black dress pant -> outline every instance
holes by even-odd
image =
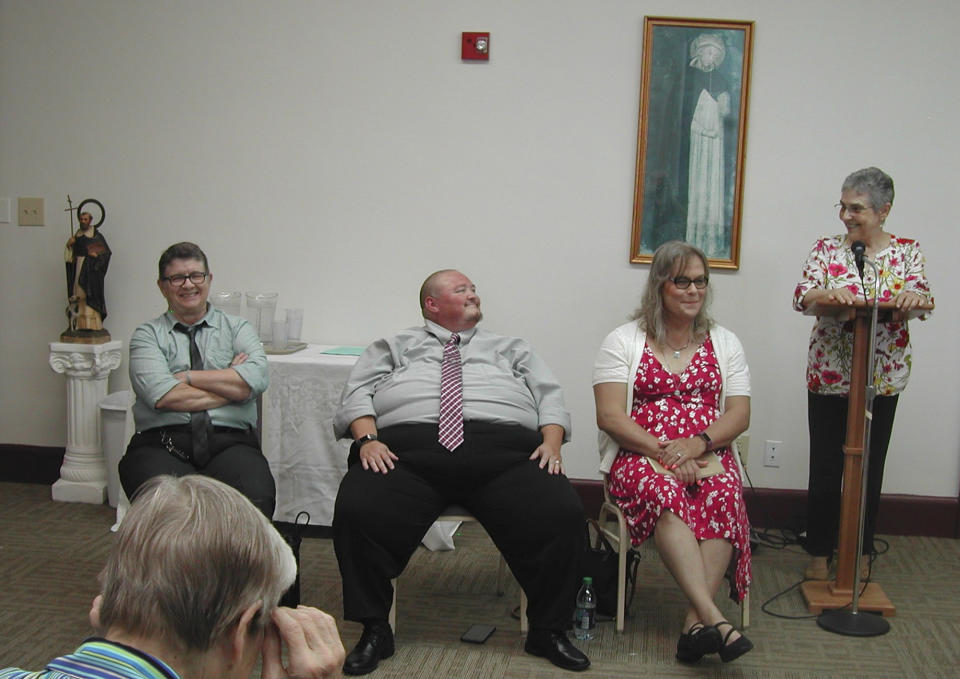
[[[844,459],[843,447],[846,437],[848,399],[843,396],[822,395],[808,392],[808,421],[810,444],[806,538],[805,550],[812,556],[832,556],[838,541]],[[886,456],[899,395],[874,397],[870,452],[867,474],[867,491],[864,526],[863,555],[874,552],[873,543]]]
[[[583,507],[565,475],[550,475],[528,456],[542,443],[541,433],[516,426],[466,422],[464,443],[453,453],[438,445],[436,424],[403,425],[381,429],[377,435],[398,457],[394,469],[385,474],[365,470],[354,457],[338,491],[333,522],[334,544],[342,578],[345,619],[354,621],[387,620],[394,592],[390,580],[400,575],[428,528],[449,504],[460,504],[473,514],[486,529],[527,596],[530,628],[561,630],[569,628],[579,585],[578,566],[583,544]]]
[[[209,438],[210,460],[203,468],[192,461],[192,437],[189,425],[143,430],[133,436],[119,465],[120,481],[127,496],[132,499],[142,483],[155,476],[165,474],[180,476],[191,474],[203,474],[221,481],[238,490],[272,521],[274,511],[276,491],[272,474],[253,431],[215,427]]]

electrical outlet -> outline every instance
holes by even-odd
[[[767,440],[765,444],[764,466],[779,468],[782,454],[782,449],[783,443],[780,441],[775,441]]]

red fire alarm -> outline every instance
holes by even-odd
[[[461,56],[462,60],[489,60],[490,32],[462,32],[462,45]]]

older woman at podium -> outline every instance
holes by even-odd
[[[742,601],[750,582],[750,529],[743,498],[740,470],[729,445],[748,427],[750,415],[750,380],[742,345],[734,333],[712,322],[706,310],[710,290],[708,261],[703,251],[680,241],[667,241],[655,251],[637,319],[612,331],[603,342],[596,359],[593,380],[602,457],[601,470],[606,474],[609,493],[625,516],[634,546],[652,536],[664,563],[689,602],[677,645],[677,659],[691,664],[714,652],[726,663],[753,649],[753,644],[725,619],[713,599],[732,560],[734,573],[730,597]]]
[[[872,299],[875,279],[871,266],[864,272],[862,256],[872,261],[879,271],[879,301],[894,303],[898,309],[906,313],[933,299],[924,270],[924,256],[917,241],[891,234],[883,230],[894,199],[893,179],[873,166],[850,174],[843,182],[838,210],[844,233],[818,239],[804,263],[802,277],[794,292],[793,307],[801,312],[817,301],[853,305],[856,300]],[[810,445],[806,537],[805,548],[812,558],[804,574],[809,579],[828,580],[830,561],[836,548],[840,514],[845,438],[853,349],[853,323],[829,316],[817,317],[810,339],[806,374],[808,391],[808,421]],[[878,323],[875,341],[875,396],[873,406],[862,553],[869,556],[874,550],[873,542],[885,460],[898,399],[910,376],[911,352],[907,321]],[[861,564],[862,577],[869,576],[869,562]]]

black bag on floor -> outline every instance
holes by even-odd
[[[310,519],[309,512],[301,511],[297,515],[293,524],[285,523],[277,526],[278,530],[283,538],[291,548],[296,561],[297,571],[295,581],[281,598],[279,605],[296,609],[300,602],[300,550],[303,533]]]
[[[581,579],[588,576],[592,578],[594,591],[597,597],[597,613],[604,616],[615,617],[617,612],[617,591],[618,555],[609,540],[602,532],[596,519],[587,519],[584,525],[585,541],[585,550],[581,556],[580,571]],[[629,611],[633,599],[640,556],[638,551],[630,547],[627,552],[625,586],[625,610]]]

